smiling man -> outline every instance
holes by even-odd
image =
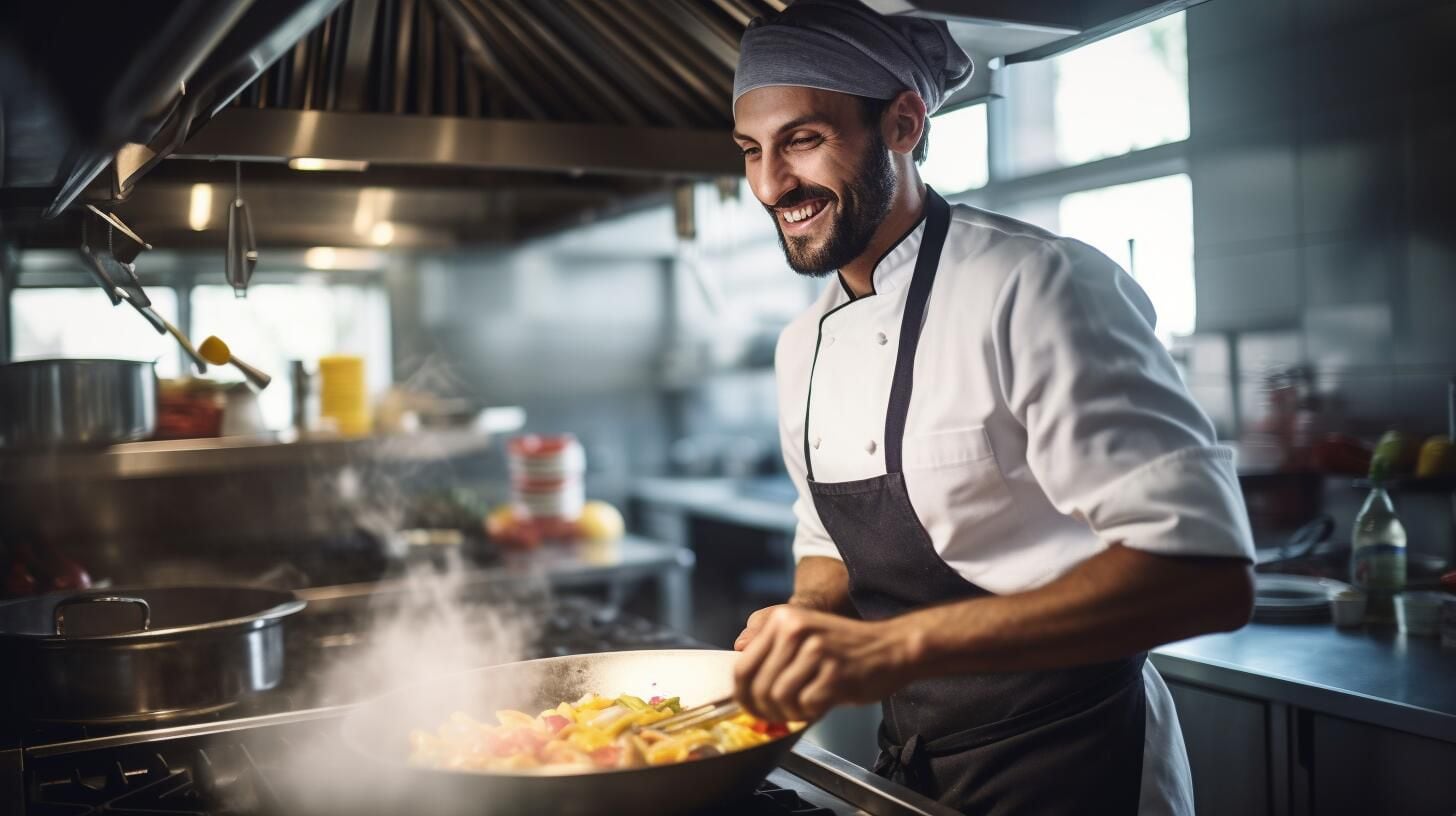
[[[999,814],[1192,813],[1187,761],[1169,692],[1146,660],[1146,650],[1165,642],[1244,625],[1252,608],[1251,541],[1231,456],[1191,398],[1155,334],[1151,304],[1132,278],[1093,248],[1002,216],[946,202],[918,178],[931,115],[970,75],[973,66],[940,21],[878,15],[851,0],[801,0],[780,15],[755,21],[744,36],[734,95],[735,132],[750,185],[776,224],[789,265],[800,274],[832,278],[817,301],[783,331],[776,357],[783,456],[798,490],[795,589],[787,603],[754,613],[738,641],[737,698],[755,713],[775,720],[816,719],[836,704],[884,701],[877,771],[961,810]]]

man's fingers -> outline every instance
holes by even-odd
[[[783,605],[777,605],[756,610],[748,617],[744,629],[734,642],[734,650],[743,651],[762,629],[773,611]]]
[[[768,631],[759,631],[745,647],[735,663],[734,672],[735,689],[734,694],[735,699],[752,713],[756,713],[751,696],[751,684],[760,666],[767,657],[772,644],[772,633]]]
[[[749,694],[760,716],[771,721],[783,721],[784,714],[778,700],[772,694],[773,684],[795,660],[799,649],[800,631],[787,611],[775,614],[763,635],[772,637],[772,647],[750,682]]]
[[[838,690],[842,680],[842,673],[838,661],[832,658],[818,661],[816,677],[801,689],[799,700],[802,709],[798,714],[799,718],[806,720],[815,720],[821,717],[840,700]]]
[[[804,688],[817,677],[824,657],[821,638],[815,635],[807,636],[797,650],[791,663],[770,680],[769,696],[778,715],[777,720],[783,722],[794,720],[807,719],[801,698]]]

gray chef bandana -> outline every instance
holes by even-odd
[[[742,38],[733,94],[734,105],[745,92],[767,86],[785,85],[815,88],[877,99],[890,99],[907,89],[919,94],[931,114],[938,110],[947,97],[967,83],[974,69],[970,58],[951,37],[944,21],[900,16],[882,16],[855,0],[800,0],[783,12],[753,19]]]

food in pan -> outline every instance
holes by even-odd
[[[768,723],[745,713],[703,728],[691,728],[669,735],[650,727],[682,711],[677,697],[646,700],[630,695],[609,698],[589,693],[574,703],[564,702],[535,716],[516,710],[496,711],[497,725],[478,721],[463,712],[455,712],[434,733],[418,729],[411,732],[411,764],[438,769],[512,773],[530,772],[566,774],[677,763],[755,747],[802,728],[803,724]]]

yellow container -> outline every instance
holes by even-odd
[[[371,429],[371,423],[365,374],[365,362],[362,357],[347,355],[320,357],[318,365],[320,377],[320,417],[332,419],[341,435],[358,436],[367,435]]]

